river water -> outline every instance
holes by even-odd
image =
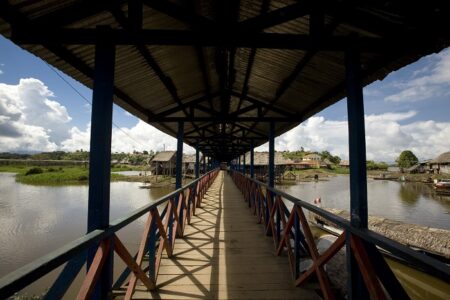
[[[80,237],[85,234],[87,226],[87,209],[88,189],[87,185],[61,186],[37,186],[15,183],[15,174],[9,173],[0,173],[0,277]],[[111,182],[111,204],[110,221],[124,215],[169,193],[172,189],[168,188],[146,189],[138,189],[142,183],[136,182]],[[144,216],[123,229],[119,232],[119,236],[132,252],[136,249],[146,220]],[[24,290],[30,293],[39,293],[52,282],[51,277]]]
[[[450,230],[450,197],[436,195],[432,185],[422,183],[408,182],[402,182],[368,179],[368,209],[369,215],[373,215],[385,217],[394,220],[402,221],[408,223],[419,224],[437,228],[441,228]],[[342,176],[329,177],[328,180],[313,182],[298,182],[294,185],[288,185],[278,186],[277,188],[304,201],[312,203],[315,198],[321,197],[322,207],[334,208],[350,210],[349,176],[341,175]]]
[[[15,183],[14,173],[0,173],[0,277],[83,235],[86,230],[88,187],[84,185],[76,186],[34,186]],[[369,179],[368,188],[369,214],[382,216],[392,219],[446,229],[450,229],[450,197],[440,197],[435,195],[431,186],[420,183],[401,183],[389,181],[377,181]],[[277,187],[288,193],[311,203],[314,198],[321,197],[323,207],[349,209],[349,176],[335,176],[326,181],[310,182],[299,182],[294,185]],[[111,182],[111,210],[110,219],[113,220],[157,199],[170,192],[169,188],[145,189],[138,189],[142,183],[132,182]],[[137,249],[145,219],[143,216],[119,232],[119,236],[132,253]],[[53,281],[51,274],[44,282],[37,283],[25,289],[29,293],[39,293]]]

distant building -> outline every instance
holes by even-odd
[[[448,152],[443,153],[434,159],[429,162],[429,168],[430,172],[438,174],[442,173],[445,174],[450,174],[450,151]]]
[[[254,152],[254,166],[255,174],[260,177],[264,177],[267,176],[268,172],[269,152]],[[284,157],[282,152],[275,152],[274,159],[275,168],[275,172],[276,176],[283,174],[286,169],[291,167],[294,163],[292,160]],[[246,172],[249,173],[250,167],[250,153],[245,154],[245,160]],[[240,163],[243,163],[242,159]]]
[[[403,170],[404,172],[412,174],[422,173],[426,173],[429,167],[429,161],[423,161],[425,162],[420,162],[414,165],[409,168]]]
[[[312,153],[305,155],[302,160],[305,161],[314,161],[321,162],[322,160],[321,156],[319,154],[315,153]]]
[[[341,163],[340,161],[339,166],[345,168],[349,168],[350,166],[350,164],[348,160],[341,160]]]
[[[193,175],[195,172],[196,155],[194,154],[191,155],[183,154],[183,158],[182,163],[183,161],[183,167],[182,171],[184,175]],[[200,154],[199,158],[200,170],[203,168],[201,168],[203,161],[203,156]]]
[[[158,153],[154,156],[150,162],[152,172],[156,175],[166,175],[171,176],[175,174],[176,160],[176,151],[163,151]]]

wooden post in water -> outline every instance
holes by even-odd
[[[112,118],[114,82],[115,54],[115,45],[110,42],[99,39],[95,46],[95,67],[94,71],[91,128],[89,176],[88,210],[87,227],[87,231],[91,232],[97,229],[107,229],[109,225],[110,201],[110,173]],[[112,285],[113,273],[113,247],[111,246],[98,280],[92,298],[95,299],[105,299],[110,298],[110,290]],[[93,260],[97,247],[92,247],[89,252],[87,266],[89,268]],[[97,27],[97,30],[105,33],[110,29],[103,27]],[[99,33],[99,37],[104,36]]]
[[[363,94],[363,89],[361,77],[361,69],[359,56],[359,52],[350,46],[345,54],[346,76],[347,99],[348,119],[349,141],[350,181],[350,201],[351,225],[358,228],[367,228],[368,222],[367,191],[366,156],[364,115]],[[350,237],[348,233],[347,240],[347,266],[349,274],[349,282],[348,291],[349,299],[368,299],[369,295],[364,283],[362,276],[352,252],[350,245]]]

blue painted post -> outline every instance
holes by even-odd
[[[203,174],[207,173],[206,172],[206,160],[207,158],[204,154],[203,157]]]
[[[246,154],[244,151],[243,158],[243,173],[245,176],[246,172],[246,156],[245,158]]]
[[[238,159],[238,172],[241,172],[241,157],[239,154]]]
[[[348,119],[349,141],[350,179],[350,197],[351,225],[360,228],[367,228],[368,220],[366,164],[365,130],[364,117],[363,90],[359,57],[359,53],[353,49],[349,49],[345,54],[347,99]],[[349,295],[349,299],[369,299],[368,293],[363,281],[361,273],[349,247],[347,247],[347,263],[350,281],[348,289]],[[349,242],[349,234],[346,241]]]
[[[254,146],[252,141],[252,143],[250,153],[250,174],[251,178],[255,179],[254,178]]]
[[[175,188],[177,189],[181,188],[182,184],[182,169],[183,145],[184,125],[183,121],[178,123],[177,141],[177,145],[176,166],[176,181]]]
[[[195,178],[199,178],[199,166],[200,162],[199,157],[199,151],[198,144],[197,142],[196,150],[196,154],[195,171]]]
[[[274,161],[275,152],[274,145],[275,133],[275,129],[274,122],[270,122],[269,139],[269,152],[268,173],[268,184],[270,187],[274,187],[275,172]]]
[[[89,181],[87,231],[91,232],[97,229],[105,229],[109,227],[110,200],[110,171],[111,149],[112,116],[113,104],[114,79],[115,57],[115,45],[106,41],[97,41],[95,48],[95,64],[93,86],[92,113],[91,118],[91,133],[89,162]],[[109,297],[111,287],[113,278],[113,249],[112,247],[109,255],[102,270],[93,295],[92,299],[105,299]],[[96,251],[96,247],[89,249],[87,264],[88,268],[91,264]],[[98,30],[109,30],[106,28],[98,28]]]

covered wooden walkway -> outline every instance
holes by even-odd
[[[227,299],[320,299],[313,289],[295,288],[291,276],[287,258],[282,256],[278,257],[274,255],[274,247],[272,239],[263,235],[264,227],[256,223],[256,218],[252,216],[242,195],[229,176],[223,170],[208,191],[203,200],[201,208],[197,209],[196,214],[186,228],[184,238],[176,240],[174,254],[170,259],[166,255],[162,260],[157,282],[157,290],[150,293],[144,285],[137,286],[133,299]]]

